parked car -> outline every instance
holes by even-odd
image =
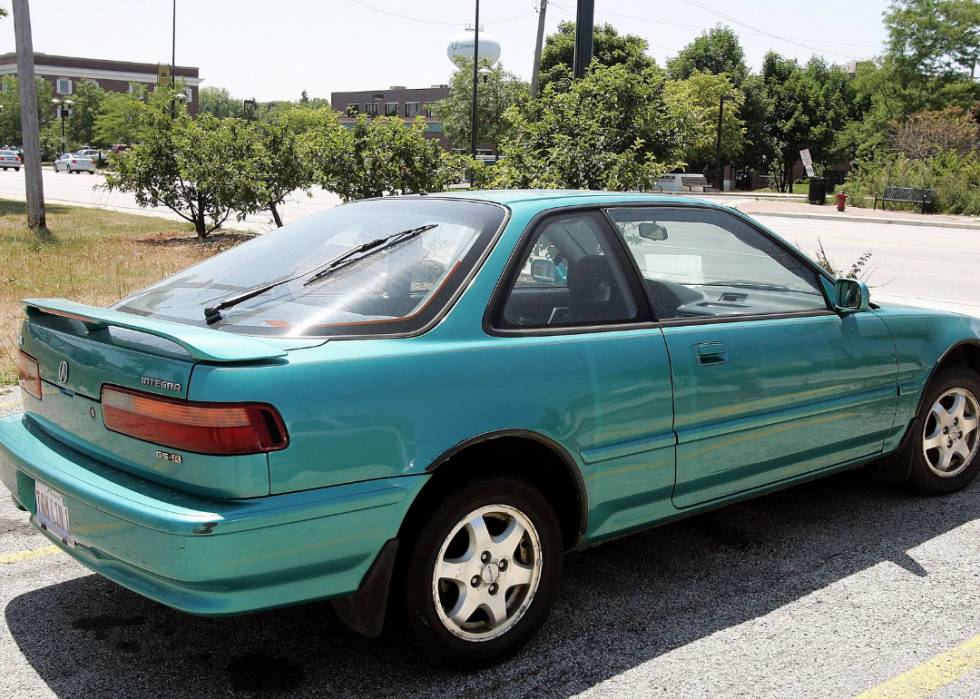
[[[93,160],[96,164],[100,164],[106,161],[106,154],[97,149],[87,148],[83,148],[75,153],[86,156]]]
[[[22,164],[22,160],[20,156],[16,151],[10,150],[0,150],[0,166],[5,171],[11,167],[18,172]]]
[[[110,148],[110,152],[115,154],[122,153],[132,147],[126,144],[115,144]]]
[[[37,528],[74,559],[131,590],[188,613],[222,616],[329,598],[347,625],[372,637],[385,627],[421,658],[463,668],[488,666],[515,654],[542,625],[559,590],[563,553],[839,471],[870,465],[873,474],[934,496],[957,491],[976,478],[980,406],[980,319],[872,302],[862,281],[833,278],[798,250],[738,211],[685,199],[633,193],[506,191],[381,198],[345,204],[268,233],[144,289],[105,310],[60,299],[27,299],[17,361],[25,413],[0,420],[0,478]]]
[[[94,174],[96,169],[96,164],[92,159],[85,155],[78,153],[65,153],[58,158],[53,162],[54,172],[64,171],[68,173],[86,171],[90,174]]]

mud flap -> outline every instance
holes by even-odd
[[[357,592],[352,595],[331,600],[334,611],[347,626],[356,632],[369,637],[376,637],[381,634],[384,622],[390,584],[395,563],[399,540],[395,538],[385,543],[374,562],[365,575]]]
[[[912,459],[911,441],[913,441],[915,420],[913,420],[906,432],[897,450],[891,454],[870,464],[867,468],[868,474],[873,478],[880,481],[890,483],[904,483],[908,481],[911,475]]]

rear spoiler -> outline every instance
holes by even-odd
[[[133,314],[81,304],[61,299],[22,299],[27,317],[38,317],[46,315],[62,316],[82,322],[89,331],[103,330],[111,326],[141,332],[172,341],[186,350],[194,360],[213,362],[242,362],[277,358],[285,356],[287,351],[249,337],[168,321],[147,318]]]

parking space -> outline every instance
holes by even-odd
[[[980,531],[980,483],[952,496],[926,500],[869,480],[854,471],[568,555],[560,598],[544,630],[524,653],[504,665],[471,675],[421,667],[388,639],[369,640],[347,630],[326,602],[225,620],[191,617],[155,604],[95,575],[62,554],[0,564],[0,667],[0,697],[258,696],[442,697],[475,695],[517,697],[618,696],[725,697],[854,697],[980,635],[980,564],[975,550]],[[26,516],[6,500],[0,506],[1,555],[15,548],[38,549],[50,543],[29,527]],[[980,695],[980,673],[970,671],[932,696],[965,698]]]

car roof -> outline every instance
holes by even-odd
[[[632,202],[669,203],[673,205],[702,204],[706,202],[670,194],[656,194],[641,192],[626,192],[583,190],[550,190],[544,189],[524,190],[517,189],[513,190],[460,190],[429,195],[433,196],[488,201],[506,205],[525,202],[542,202],[555,203],[562,200],[569,205],[601,202],[601,203]]]

